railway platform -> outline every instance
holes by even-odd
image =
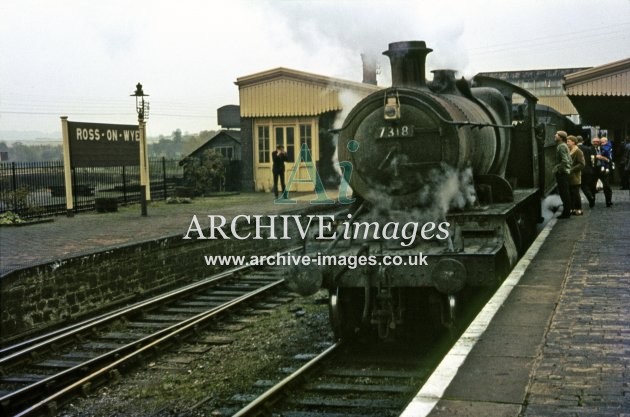
[[[306,208],[316,196],[311,193],[291,193],[290,197],[296,204],[276,204],[271,193],[252,192],[230,195],[194,199],[188,204],[168,204],[163,201],[149,202],[147,216],[141,216],[139,204],[121,207],[115,212],[106,213],[88,212],[77,213],[73,217],[59,216],[49,219],[51,221],[21,226],[0,226],[0,278],[13,271],[55,261],[167,237],[185,234],[195,213],[200,217],[210,214],[221,214],[228,218],[241,214],[261,214],[288,213]]]
[[[584,216],[573,216],[569,219],[552,219],[529,251],[428,380],[402,415],[441,417],[465,416],[504,417],[630,416],[630,196],[627,191],[614,189],[613,207],[606,208],[599,194],[596,208],[584,210]]]

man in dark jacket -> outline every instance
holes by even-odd
[[[594,190],[592,188],[594,183],[593,180],[593,162],[595,153],[593,147],[588,144],[584,143],[582,136],[577,136],[578,147],[583,153],[585,161],[585,166],[582,171],[581,176],[581,184],[580,186],[582,191],[589,203],[589,207],[593,208],[595,204]]]
[[[283,197],[287,197],[284,195],[285,191],[285,180],[284,175],[285,167],[285,163],[287,160],[287,156],[282,145],[278,145],[276,149],[272,154],[272,158],[273,164],[272,163],[273,181],[273,189],[276,199],[279,197],[278,180],[280,180],[281,190],[282,188]]]

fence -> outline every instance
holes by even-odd
[[[66,204],[64,178],[64,169],[62,160],[49,162],[8,162],[0,163],[0,212],[12,211],[24,218],[38,217],[43,215],[66,214]],[[95,199],[100,198],[114,198],[121,204],[140,202],[139,166],[117,166],[113,167],[71,168],[75,211],[95,210]],[[163,200],[174,193],[174,188],[182,183],[183,169],[179,164],[179,160],[160,159],[149,159],[151,200]]]

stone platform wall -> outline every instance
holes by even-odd
[[[116,306],[141,299],[201,279],[218,272],[220,268],[206,265],[204,255],[264,255],[300,244],[300,240],[185,240],[179,237],[170,237],[63,260],[17,271],[0,279],[0,342],[9,342],[66,322],[78,320]],[[248,228],[242,228],[242,235],[247,235]]]

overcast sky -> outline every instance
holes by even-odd
[[[238,104],[237,78],[279,66],[361,82],[361,52],[378,52],[380,66],[379,85],[390,85],[387,57],[380,55],[391,41],[424,40],[433,51],[427,58],[427,71],[437,68],[452,68],[468,78],[481,71],[586,67],[613,62],[630,56],[630,0],[462,1],[354,0],[237,0],[214,2],[199,0],[99,0],[1,0],[0,5],[0,131],[42,131],[49,137],[59,136],[61,114],[75,121],[123,124],[136,123],[135,100],[130,95],[139,81],[150,99],[149,136],[168,135],[178,128],[188,133],[217,129],[216,108],[228,104]],[[3,133],[0,139],[12,139]]]

